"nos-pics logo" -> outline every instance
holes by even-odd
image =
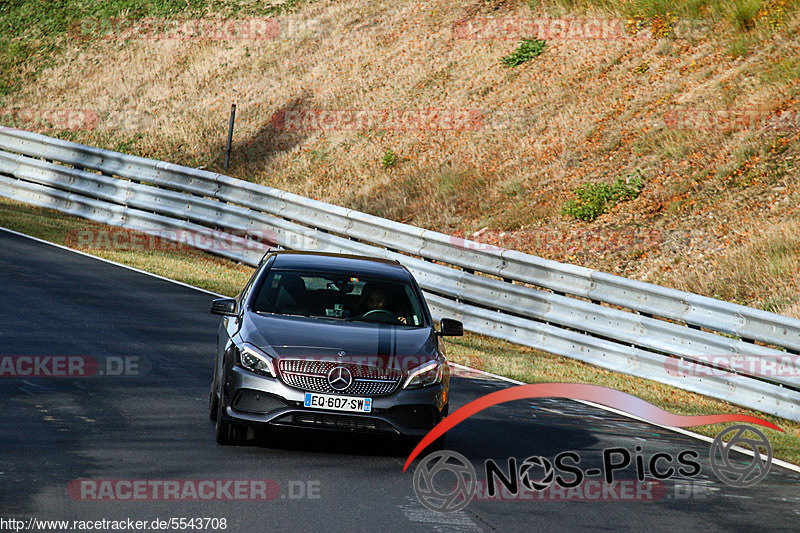
[[[475,468],[465,456],[450,450],[443,450],[429,454],[417,466],[414,473],[413,484],[416,495],[422,504],[429,509],[445,513],[457,511],[467,506],[474,497],[479,484]],[[712,470],[719,480],[730,486],[739,488],[752,486],[759,482],[767,475],[773,460],[772,448],[766,436],[754,427],[740,424],[728,427],[717,435],[709,449],[709,459]],[[534,491],[544,491],[554,483],[561,483],[561,476],[556,475],[551,460],[540,456],[533,456],[521,463],[518,472],[512,472],[527,489]],[[752,462],[738,457],[732,457],[733,447],[750,448],[753,454]],[[486,461],[486,480],[493,479],[492,471],[497,469],[492,459]],[[611,467],[627,467],[630,462],[629,453],[626,465],[616,464]],[[542,472],[542,476],[535,478],[532,474],[534,470]],[[609,469],[604,456],[604,469]],[[700,474],[699,465],[693,475]],[[641,479],[645,472],[637,472]],[[659,480],[669,476],[658,475]],[[572,465],[573,476],[576,463]],[[577,456],[576,452],[565,452]],[[651,466],[658,463],[651,461]]]

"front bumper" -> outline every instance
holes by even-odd
[[[305,391],[288,386],[278,379],[258,375],[238,367],[233,367],[228,382],[224,415],[229,421],[249,424],[321,429],[326,430],[422,437],[442,419],[447,397],[446,385],[441,383],[417,389],[399,390],[390,395],[372,397],[372,411],[368,413],[345,412],[304,407]]]

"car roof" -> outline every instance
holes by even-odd
[[[274,252],[275,258],[271,268],[345,274],[360,274],[365,276],[372,275],[395,279],[408,280],[411,276],[407,269],[398,262],[379,258],[363,256],[317,252],[280,251]]]

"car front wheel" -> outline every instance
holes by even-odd
[[[219,445],[239,445],[243,443],[248,429],[244,426],[226,421],[224,415],[224,409],[223,402],[219,400],[215,402],[217,404],[215,433],[216,441]]]
[[[218,405],[219,403],[217,395],[212,391],[209,398],[209,416],[210,420],[216,422],[218,413]]]

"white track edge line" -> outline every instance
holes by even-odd
[[[203,292],[219,297],[226,297],[224,295],[186,283],[156,274],[111,260],[49,241],[19,232],[0,226],[0,230],[46,244],[87,257],[143,274],[153,277],[185,287]]]
[[[78,250],[19,232],[0,226],[0,230],[46,244],[87,257],[165,281],[220,297],[225,297],[224,295],[183,282],[162,276]],[[712,438],[680,428],[662,425],[614,408],[583,400],[572,400],[574,401],[645,423],[707,442],[713,442]],[[448,362],[448,364],[462,369],[479,373],[498,380],[520,385],[527,384],[520,381],[456,363]],[[773,458],[773,464],[800,473],[800,466],[775,458]],[[753,451],[737,447],[731,448],[750,456],[754,456]]]
[[[714,439],[705,435],[700,434],[681,428],[662,425],[626,412],[607,406],[584,400],[574,399],[570,400],[639,421],[670,431],[694,438],[709,443],[713,443]],[[456,363],[448,362],[449,365],[466,370],[480,373],[501,381],[504,381],[518,385],[526,385],[527,383],[481,370],[476,369]],[[773,464],[800,473],[800,466],[773,457]],[[731,449],[752,457],[754,456],[754,451],[735,446]]]

